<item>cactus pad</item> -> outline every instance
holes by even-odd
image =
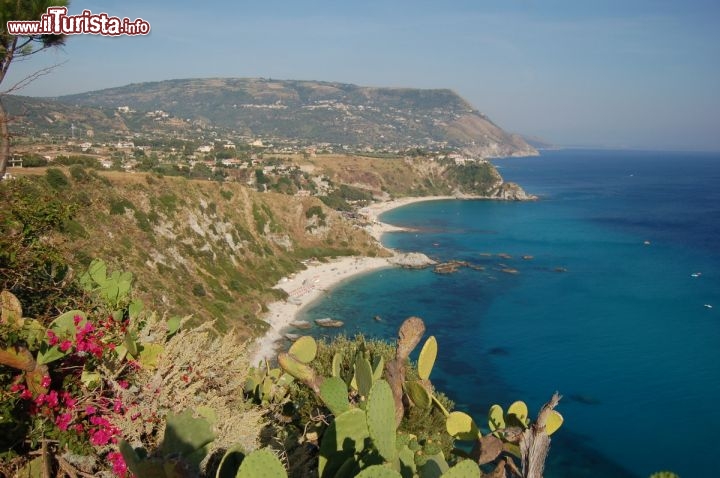
[[[341,377],[341,368],[342,358],[341,354],[338,352],[333,355],[332,364],[332,376],[335,377]]]
[[[495,404],[490,407],[488,415],[488,424],[491,431],[494,432],[499,429],[504,429],[505,427],[504,413],[501,406]],[[496,437],[500,434],[495,433]]]
[[[554,410],[551,410],[546,419],[545,427],[545,431],[548,436],[551,435],[560,428],[564,420],[563,416],[558,412]]]
[[[527,405],[522,401],[516,401],[509,406],[507,413],[505,418],[506,426],[520,426],[524,428],[528,426],[529,420],[528,416],[529,414]]]
[[[404,384],[405,391],[412,401],[414,405],[420,408],[425,409],[429,408],[432,403],[431,395],[421,383],[417,381],[409,381]]]
[[[179,414],[168,413],[164,438],[160,448],[160,456],[180,455],[184,457],[193,465],[198,466],[206,454],[210,444],[215,438],[210,422],[204,418],[193,418],[193,411],[187,410]]]
[[[291,355],[300,362],[306,364],[310,363],[316,357],[317,351],[317,344],[314,338],[307,336],[303,336],[293,343],[288,352]]]
[[[331,377],[324,380],[320,386],[320,396],[325,404],[333,414],[338,415],[350,409],[347,386],[341,378],[337,377]]]
[[[397,454],[396,443],[395,412],[394,401],[391,389],[388,383],[382,379],[373,384],[369,394],[367,406],[367,420],[369,432],[375,446],[380,454],[386,461],[393,462]]]
[[[358,474],[356,478],[402,478],[402,475],[396,471],[382,465],[374,465],[365,469]]]
[[[360,395],[366,398],[368,397],[370,390],[373,384],[373,375],[371,366],[368,360],[360,353],[358,353],[355,362],[355,383],[357,384],[357,388]]]
[[[384,360],[382,356],[378,356],[373,359],[372,368],[372,377],[374,381],[381,379],[384,369]]]
[[[476,463],[471,460],[464,460],[455,465],[442,475],[445,478],[479,478],[482,476],[479,467]]]
[[[287,477],[286,470],[276,455],[269,450],[261,449],[253,452],[246,456],[241,465],[236,475],[236,478],[276,478]]]
[[[324,433],[320,445],[318,469],[318,474],[320,478],[333,477],[348,459],[353,457],[356,451],[364,449],[369,436],[367,421],[365,412],[357,408],[353,408],[337,416]]]
[[[480,434],[478,428],[471,417],[463,412],[455,411],[450,413],[446,420],[446,427],[449,434],[457,439],[470,441],[479,439]]]
[[[648,478],[679,478],[679,475],[669,471],[662,471],[654,473]]]
[[[307,365],[299,361],[295,358],[287,353],[282,353],[278,355],[278,362],[285,371],[295,378],[302,381],[310,386],[315,390],[318,385],[312,385],[316,382],[317,378],[314,370]]]
[[[418,361],[418,374],[421,380],[428,380],[437,356],[438,348],[437,341],[434,336],[430,336],[426,341],[420,353]]]

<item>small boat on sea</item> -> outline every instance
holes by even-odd
[[[286,339],[292,342],[296,341],[297,340],[302,336],[299,334],[286,333],[284,336]]]
[[[312,327],[312,325],[310,322],[303,320],[298,320],[294,321],[291,321],[289,325],[295,328],[300,329],[308,329]]]
[[[334,328],[341,327],[344,325],[344,321],[337,320],[330,318],[325,318],[321,319],[316,319],[315,322],[318,326]]]
[[[302,300],[300,298],[296,297],[289,297],[287,300],[288,303],[295,305],[300,305],[302,304]]]

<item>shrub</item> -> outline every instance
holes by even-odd
[[[81,183],[85,183],[89,181],[90,177],[85,170],[83,166],[76,164],[69,167],[70,174],[72,178],[75,182]]]
[[[128,199],[120,197],[121,198],[110,198],[110,215],[121,215],[125,214],[126,210],[131,210],[135,211],[136,209],[133,203],[128,200]]]
[[[69,184],[67,176],[59,169],[55,168],[48,168],[46,171],[46,180],[49,186],[55,189],[59,189],[66,188]]]
[[[48,160],[41,156],[36,154],[28,153],[22,156],[23,162],[23,167],[42,167],[47,166]]]
[[[49,189],[41,178],[20,178],[14,181],[4,181],[0,183],[0,199],[6,210],[0,221],[0,226],[3,232],[0,236],[0,289],[10,289],[20,300],[29,316],[49,316],[53,310],[61,309],[82,300],[82,295],[72,283],[65,280],[70,269],[65,256],[61,253],[57,241],[41,240],[63,231],[79,205],[70,197],[64,197],[64,193]]]

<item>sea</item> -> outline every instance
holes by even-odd
[[[409,316],[420,316],[439,343],[438,359],[430,380],[456,403],[456,408],[470,413],[481,428],[487,427],[487,411],[493,403],[506,407],[515,400],[525,400],[533,416],[556,390],[564,396],[558,408],[566,421],[554,436],[545,474],[547,478],[647,477],[655,471],[672,470],[683,478],[720,476],[718,431],[720,427],[720,153],[583,150],[543,151],[540,157],[495,160],[504,179],[516,182],[540,199],[533,202],[453,200],[416,203],[384,213],[380,220],[412,230],[383,235],[384,245],[403,251],[420,251],[439,261],[460,260],[472,265],[452,274],[437,274],[430,270],[385,269],[348,280],[304,310],[304,319],[330,317],[346,321],[341,333],[393,340],[402,321]],[[322,337],[332,333],[325,329],[314,332]]]

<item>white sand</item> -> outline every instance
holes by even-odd
[[[264,319],[270,326],[265,335],[257,339],[253,345],[254,351],[251,355],[251,364],[256,364],[265,359],[274,357],[283,339],[281,331],[289,326],[290,322],[296,320],[299,311],[344,280],[356,275],[387,267],[393,267],[386,258],[378,258],[352,256],[339,258],[330,262],[308,264],[308,268],[280,281],[275,287],[285,290],[291,298],[297,298],[302,302],[298,305],[285,301],[277,301],[268,305],[269,310]],[[372,204],[361,211],[367,213],[372,224],[368,231],[376,240],[380,241],[382,233],[406,229],[379,222],[377,218],[380,214],[395,208],[417,202],[447,199],[458,199],[454,196],[432,196],[423,197],[404,198]]]

